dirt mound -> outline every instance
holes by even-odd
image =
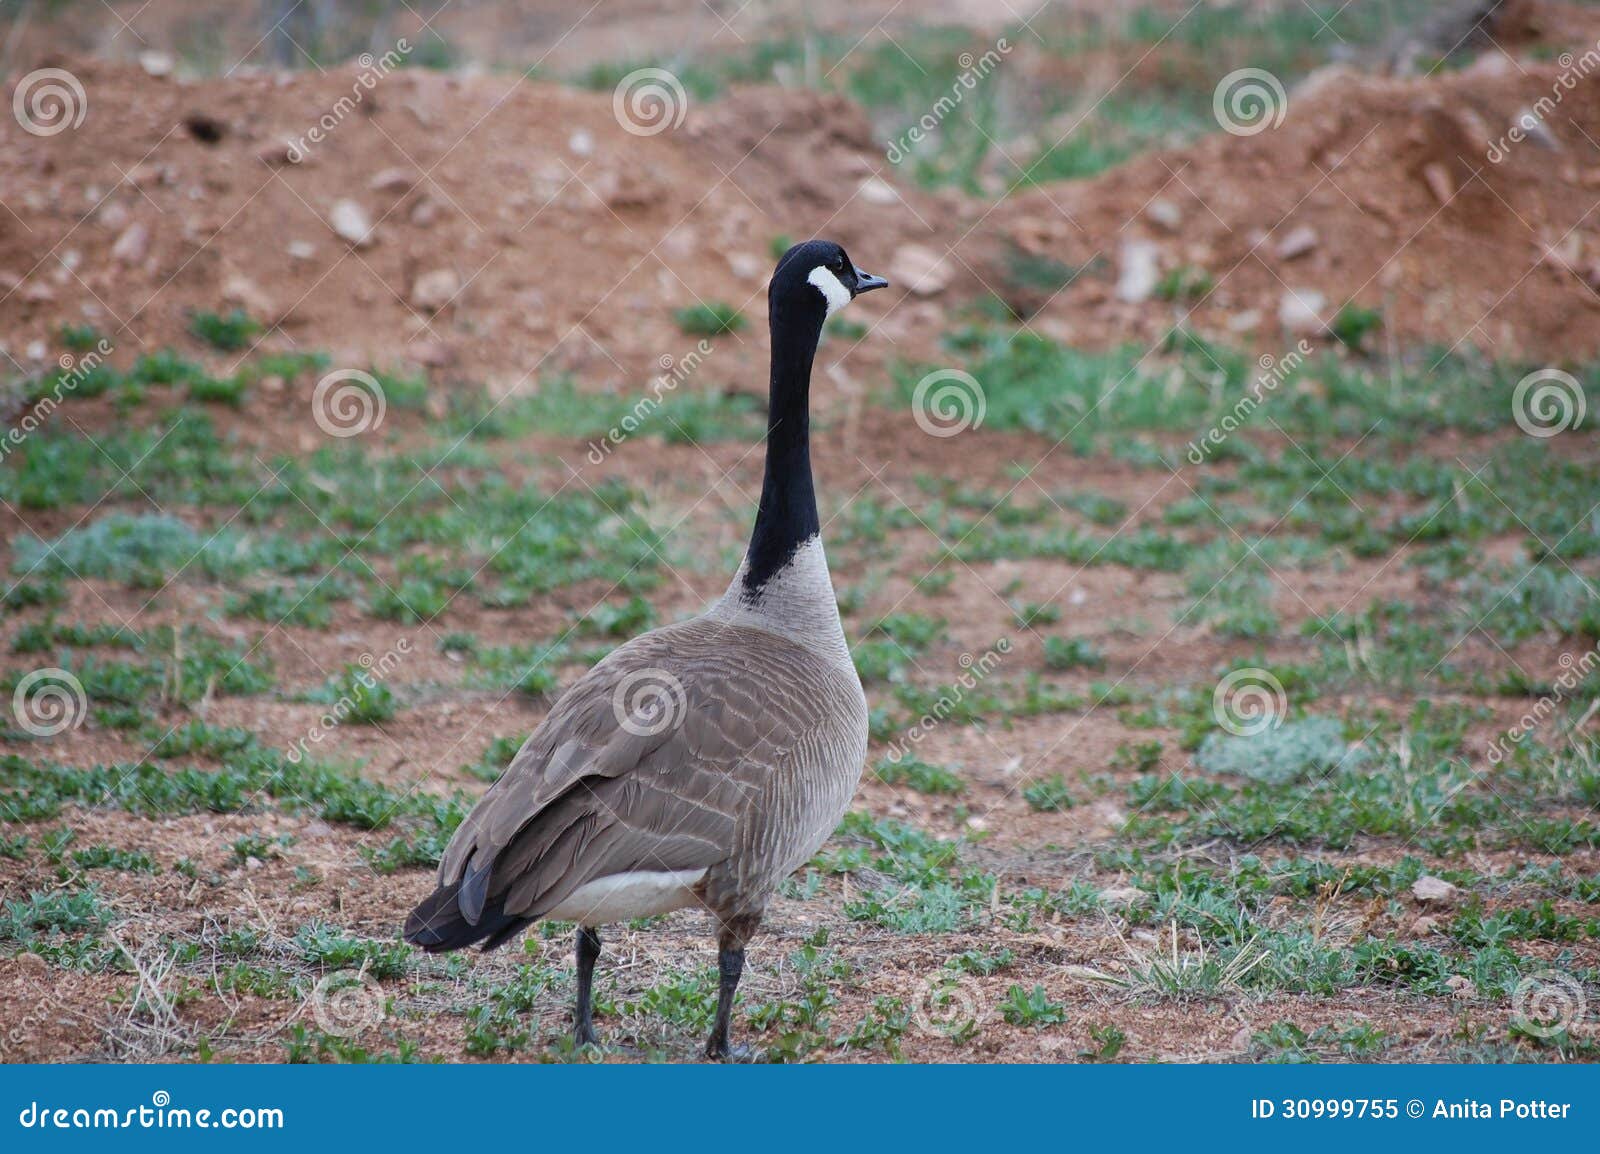
[[[1600,63],[1595,54],[1518,67],[1495,53],[1464,72],[1415,80],[1378,79],[1332,69],[1278,99],[1263,88],[1282,122],[1249,135],[1218,134],[1188,149],[1145,156],[1091,181],[1034,190],[1002,202],[990,223],[1010,242],[985,273],[1042,326],[1074,340],[1154,339],[1178,320],[1227,339],[1250,335],[1269,347],[1302,332],[1313,338],[1347,306],[1378,310],[1389,333],[1400,342],[1467,343],[1501,356],[1592,355],[1600,346],[1600,222],[1593,212],[1600,190],[1600,89],[1578,71]],[[1062,278],[1087,270],[1067,287],[1016,276],[1017,255],[1060,265]]]
[[[640,375],[688,340],[671,321],[673,311],[697,302],[725,301],[759,314],[774,238],[822,230],[864,250],[891,251],[898,237],[930,234],[938,202],[877,182],[860,195],[872,172],[867,131],[849,104],[806,93],[759,92],[687,111],[680,131],[649,133],[649,103],[624,114],[638,117],[631,132],[618,118],[611,97],[508,77],[458,77],[407,68],[365,85],[372,69],[179,83],[124,66],[73,62],[91,107],[79,128],[48,137],[13,132],[0,163],[0,198],[13,209],[0,223],[0,339],[19,360],[64,323],[91,323],[136,352],[179,342],[193,312],[237,307],[280,328],[266,343],[329,351],[344,363],[407,364],[484,377],[502,389],[544,372],[573,371],[593,383]]]
[[[841,97],[756,87],[711,104],[665,94],[672,131],[650,120],[660,109],[506,75],[461,76],[359,63],[324,74],[247,75],[190,82],[108,62],[70,61],[91,109],[78,128],[46,136],[13,130],[0,160],[0,340],[19,371],[37,371],[55,352],[50,338],[65,323],[89,323],[113,336],[120,357],[193,341],[184,335],[195,312],[239,308],[267,323],[263,346],[328,351],[339,364],[426,368],[437,380],[476,379],[506,391],[564,371],[592,386],[632,386],[690,341],[672,315],[695,302],[727,302],[758,318],[775,242],[824,231],[899,283],[863,305],[865,319],[882,321],[889,356],[930,356],[947,311],[993,291],[1049,335],[1090,345],[1156,341],[1177,322],[1222,339],[1280,349],[1287,339],[1368,323],[1344,306],[1376,310],[1394,342],[1474,343],[1498,355],[1585,355],[1600,349],[1600,154],[1600,59],[1593,53],[1518,64],[1493,51],[1463,73],[1386,80],[1335,69],[1268,101],[1274,127],[1219,133],[1189,148],[1148,155],[1088,181],[1058,183],[987,202],[900,184],[861,114]],[[712,381],[759,377],[759,339],[734,338]]]

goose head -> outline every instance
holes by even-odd
[[[769,305],[774,314],[792,310],[803,315],[813,313],[820,319],[824,319],[862,293],[887,286],[888,280],[858,269],[840,244],[818,239],[793,246],[780,258],[769,288]]]

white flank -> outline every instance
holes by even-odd
[[[633,871],[595,879],[580,887],[544,916],[551,919],[575,922],[590,927],[666,913],[695,903],[693,888],[703,878],[706,870],[678,871]]]
[[[814,267],[808,276],[808,282],[821,292],[827,302],[827,316],[832,314],[851,300],[850,292],[829,269],[823,266]]]

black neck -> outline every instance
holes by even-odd
[[[812,365],[824,318],[821,309],[797,308],[785,312],[774,302],[769,311],[772,346],[769,411],[765,472],[759,507],[747,554],[744,589],[753,596],[791,560],[802,544],[820,532],[809,452],[809,388]]]

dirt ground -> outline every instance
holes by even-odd
[[[6,122],[0,169],[0,329],[8,429],[37,416],[38,381],[85,360],[91,331],[122,384],[69,398],[0,463],[8,697],[34,669],[61,667],[91,691],[62,732],[0,731],[0,1053],[9,1061],[694,1060],[715,991],[707,917],[691,911],[605,933],[596,1051],[570,1046],[571,927],[540,927],[496,955],[427,958],[398,944],[398,926],[432,884],[428,841],[594,657],[637,628],[690,616],[723,592],[760,492],[765,280],[779,239],[829,235],[896,286],[856,303],[817,357],[815,469],[847,634],[891,666],[866,682],[876,731],[851,821],[774,901],[745,973],[737,1030],[773,1061],[1593,1060],[1600,1051],[1600,829],[1596,828],[1594,681],[1581,681],[1528,760],[1489,761],[1492,744],[1594,646],[1596,414],[1549,439],[1524,436],[1497,399],[1528,365],[1561,366],[1600,400],[1600,76],[1574,76],[1600,33],[1592,8],[1521,3],[1471,59],[1397,76],[1352,59],[1287,85],[1281,124],[1145,152],[1087,178],[1025,184],[998,196],[919,184],[890,161],[870,114],[841,92],[741,83],[659,133],[630,132],[611,95],[558,80],[655,37],[682,54],[737,51],[720,10],[615,4],[565,37],[549,4],[458,25],[452,40],[473,66],[397,69],[364,87],[361,61],[287,71],[257,53],[230,75],[153,66],[98,13],[62,37],[23,27],[11,42],[7,91],[39,67],[66,68],[87,93],[82,123],[47,135]],[[1219,678],[1246,666],[1285,684],[1295,724],[1330,717],[1368,774],[1270,783],[1210,763]],[[1002,374],[1024,371],[1032,342],[1070,348],[1109,396],[1137,372],[1149,403],[1074,437],[1101,406],[1054,407],[1077,379],[1039,388],[1039,419],[1006,416]],[[137,573],[41,558],[114,515],[174,518],[235,560],[137,558]],[[1303,338],[1329,359],[1295,378],[1238,455],[1185,465],[1185,443]],[[597,419],[700,347],[682,309],[716,303],[749,320],[712,338],[659,424],[596,457]],[[949,439],[913,420],[906,388],[928,368],[962,366],[986,381],[992,418]],[[917,23],[991,36],[1031,13],[961,1],[910,16],[895,6],[826,6],[813,19],[841,36]],[[326,369],[371,370],[391,397],[381,429],[346,441],[311,417]],[[382,717],[324,727],[331,688],[404,642]],[[168,349],[244,390],[225,401],[139,373]],[[918,728],[925,709],[1003,642],[996,673],[969,689],[976,712]],[[327,778],[248,775],[319,730]],[[158,5],[134,24],[154,46],[191,35],[204,5]],[[244,780],[240,798],[123,783],[149,770]],[[951,772],[943,787],[874,768],[913,731],[916,762]],[[321,619],[295,615],[327,568],[354,582]],[[1270,623],[1244,627],[1207,598],[1252,572],[1238,603]],[[253,318],[236,340],[200,337],[200,316]],[[753,41],[788,25],[776,9],[736,29]],[[548,47],[549,66],[528,76],[513,44]],[[1580,604],[1536,600],[1549,569]],[[1202,68],[1203,52],[1161,46],[1173,68]],[[533,577],[501,565],[522,551],[543,561]],[[1496,145],[1536,106],[1528,139]],[[377,56],[406,28],[373,32]]]

